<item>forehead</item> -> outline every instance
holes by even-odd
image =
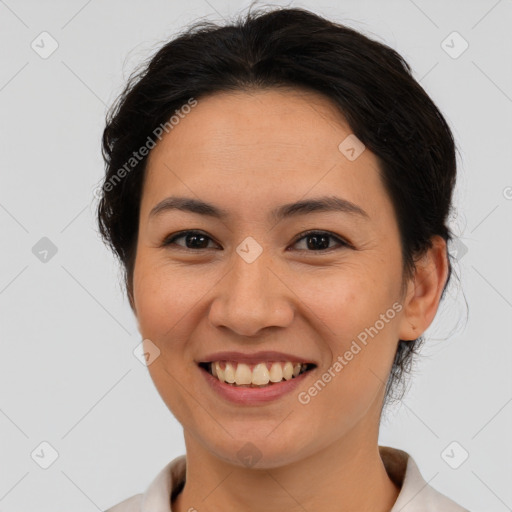
[[[218,93],[199,99],[197,105],[168,132],[150,153],[147,164],[142,207],[147,215],[152,205],[169,195],[177,194],[197,196],[204,200],[229,202],[235,209],[265,204],[273,205],[313,195],[337,194],[361,206],[370,214],[388,201],[380,179],[377,159],[369,150],[365,150],[354,160],[349,160],[338,146],[353,132],[339,111],[329,98],[309,91],[271,89],[262,91]]]
[[[167,134],[153,152],[154,156],[172,146],[173,150],[194,151],[197,156],[216,154],[219,158],[223,155],[228,159],[229,155],[238,156],[262,146],[272,154],[261,152],[261,159],[271,163],[269,156],[276,157],[284,155],[293,161],[312,157],[317,160],[338,154],[339,139],[351,133],[350,128],[333,102],[320,94],[304,90],[286,89],[259,90],[218,93],[201,98],[189,114],[184,116],[168,135]]]

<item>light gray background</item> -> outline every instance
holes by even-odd
[[[76,512],[102,510],[133,494],[141,492],[167,462],[184,451],[181,428],[160,399],[145,368],[131,352],[140,342],[135,320],[123,294],[116,262],[100,241],[94,219],[95,200],[93,193],[104,171],[99,146],[106,111],[134,67],[180,29],[202,16],[217,22],[246,8],[249,2],[217,0],[160,1],[82,0],[45,2],[0,0],[0,145],[0,226],[2,237],[0,256],[0,512],[72,510]],[[459,180],[452,226],[460,240],[452,249],[459,258],[450,291],[431,328],[410,389],[402,404],[389,410],[381,429],[380,443],[405,449],[415,458],[426,481],[472,511],[501,512],[512,510],[512,411],[511,344],[512,178],[511,167],[512,59],[512,1],[347,0],[276,3],[282,5],[303,6],[355,28],[398,50],[410,63],[417,78],[445,115],[459,144]],[[447,54],[441,43],[455,30],[470,44],[457,59]],[[60,45],[46,60],[30,47],[46,30]],[[43,263],[31,250],[42,237],[50,238],[58,252]],[[450,467],[441,454],[455,440],[458,444],[450,455],[457,460],[466,449],[470,456],[457,470]],[[58,453],[58,459],[46,470],[37,465],[51,452],[42,442],[47,441]],[[461,39],[448,40],[452,53],[461,48]]]

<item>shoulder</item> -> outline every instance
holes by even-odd
[[[110,508],[103,512],[140,512],[141,508],[141,505],[143,494],[138,494],[126,499]]]
[[[436,490],[435,488],[425,483],[425,485],[415,496],[411,496],[405,504],[404,502],[403,508],[399,503],[399,510],[406,512],[422,512],[426,511],[439,512],[469,512],[468,509],[464,508],[460,505],[445,495]]]
[[[456,512],[469,512],[468,510],[437,490],[436,488],[432,486],[423,478],[415,461],[409,457],[407,472],[409,477],[408,489],[410,497],[407,504],[410,508],[404,507],[403,512],[411,510],[411,512],[417,511]]]
[[[169,462],[160,470],[143,493],[132,496],[104,511],[105,512],[136,512],[151,511],[172,512],[170,508],[170,498],[172,494],[178,490],[185,480],[186,470],[186,455],[180,455]]]
[[[391,511],[394,512],[470,512],[437,490],[429,484],[432,478],[427,482],[422,475],[414,459],[406,452],[398,449],[387,447],[379,447],[381,455],[387,471],[392,480],[401,488],[399,495]]]
[[[425,499],[425,504],[432,508],[432,510],[447,512],[469,512],[468,509],[464,508],[460,505],[449,498],[432,487],[429,486]]]

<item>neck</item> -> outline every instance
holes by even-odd
[[[337,512],[390,512],[398,496],[399,488],[390,480],[379,453],[378,432],[370,432],[359,424],[342,438],[314,454],[287,465],[268,469],[241,468],[215,457],[193,438],[185,433],[187,452],[186,482],[183,490],[176,498],[172,505],[173,512],[186,512],[205,509],[211,512],[232,512],[242,510],[249,512],[281,512],[285,509],[291,512],[318,512],[332,509],[335,502]]]

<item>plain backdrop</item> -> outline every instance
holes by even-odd
[[[0,0],[0,232],[0,508],[1,512],[71,510],[78,512],[101,510],[144,490],[160,469],[184,450],[181,427],[162,402],[145,367],[133,353],[141,339],[121,285],[119,268],[97,233],[94,192],[104,171],[100,148],[105,113],[134,67],[180,30],[199,18],[221,22],[247,9],[249,2],[218,0],[163,1],[79,0],[66,1]],[[415,458],[426,481],[471,511],[502,512],[512,509],[512,376],[512,271],[512,175],[511,171],[512,77],[512,1],[469,0],[315,1],[267,4],[305,7],[351,27],[396,49],[410,63],[415,76],[443,112],[457,140],[459,173],[452,227],[458,238],[450,249],[457,259],[452,284],[430,329],[405,400],[388,410],[381,427],[380,444],[403,448]]]

